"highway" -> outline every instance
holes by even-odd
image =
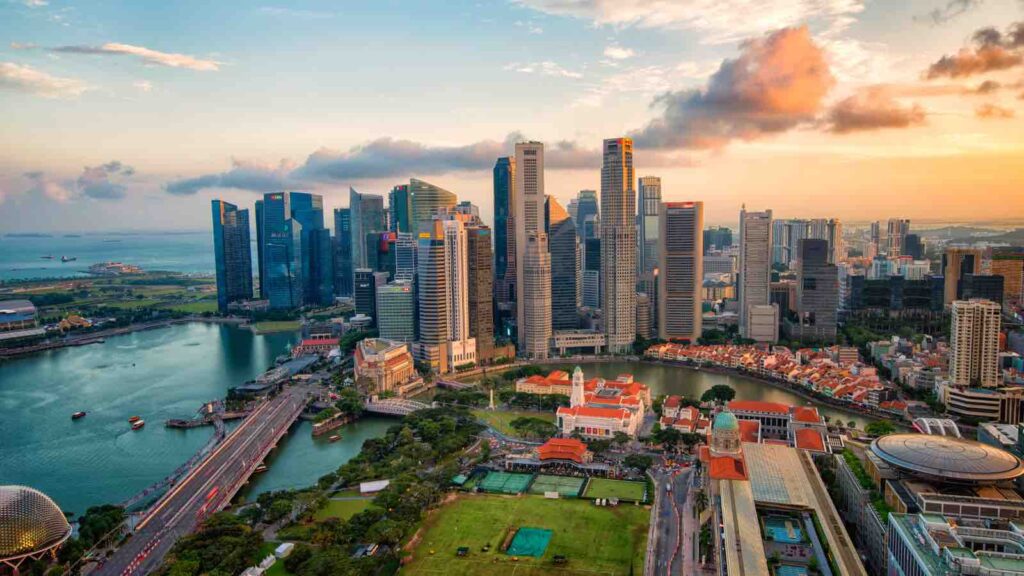
[[[92,573],[102,576],[127,576],[147,574],[155,571],[178,539],[192,532],[202,519],[225,506],[293,423],[306,404],[311,389],[306,386],[291,386],[255,410],[201,463],[177,483],[152,507],[138,524],[134,533],[108,560]]]
[[[692,557],[693,551],[690,545],[693,537],[692,498],[690,498],[691,468],[685,468],[675,472],[663,470],[655,472],[657,496],[661,501],[657,521],[657,538],[654,559],[654,575],[692,575]]]

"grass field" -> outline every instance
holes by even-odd
[[[257,334],[265,334],[279,332],[291,332],[299,330],[301,322],[297,321],[261,321],[253,325],[253,331]]]
[[[646,485],[644,482],[627,481],[602,478],[592,478],[584,494],[584,498],[617,498],[622,500],[643,502]]]
[[[536,496],[477,496],[462,497],[430,515],[425,521],[421,540],[413,551],[413,560],[401,569],[404,575],[490,576],[494,575],[537,576],[552,574],[567,576],[624,575],[642,573],[649,518],[649,511],[644,507],[624,505],[613,508],[595,506],[587,501],[571,499],[551,500]],[[548,529],[553,531],[553,536],[543,556],[539,558],[520,558],[516,561],[498,550],[507,529],[512,526]],[[554,555],[565,555],[569,562],[562,566],[552,565]],[[455,551],[462,546],[470,547],[469,556],[458,558]],[[491,544],[490,552],[480,551],[485,544]]]
[[[555,414],[551,412],[521,411],[512,411],[486,410],[481,409],[477,410],[472,410],[473,415],[479,420],[485,424],[506,435],[513,436],[518,436],[518,432],[510,426],[510,422],[521,417],[529,417],[536,418],[555,423]]]
[[[372,499],[355,499],[353,500],[329,500],[325,507],[316,512],[314,517],[318,522],[333,517],[346,520],[368,508],[372,504]]]
[[[283,559],[278,559],[270,569],[263,574],[266,576],[291,576],[291,573],[284,568],[284,563]],[[266,542],[261,546],[259,559],[261,560],[269,555],[273,555],[275,550],[279,543],[275,542]]]
[[[206,299],[202,300],[176,304],[169,304],[161,307],[191,314],[200,314],[206,312],[217,312],[218,306],[216,299]]]

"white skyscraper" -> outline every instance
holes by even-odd
[[[624,353],[630,350],[636,336],[636,219],[636,195],[633,189],[634,176],[632,142],[629,138],[604,139],[603,148],[603,162],[601,174],[601,273],[603,292],[602,310],[608,349],[610,353]]]
[[[547,358],[551,334],[551,265],[545,224],[544,151],[543,144],[538,142],[516,143],[515,152],[515,164],[516,168],[514,216],[517,272],[516,286],[518,345],[521,354],[529,358]]]
[[[470,337],[469,324],[469,296],[468,291],[469,271],[467,245],[467,235],[463,219],[457,214],[451,214],[443,221],[445,242],[445,264],[447,281],[446,292],[447,296],[448,332],[448,365],[453,368],[476,361],[476,353],[475,338]]]
[[[1000,380],[998,362],[1001,306],[995,302],[981,299],[953,301],[952,307],[951,352],[949,363],[950,383],[954,385],[990,387],[998,386]]]
[[[770,282],[772,235],[772,210],[761,212],[747,212],[744,206],[740,214],[740,254],[739,271],[740,275],[739,296],[740,332],[741,336],[759,341],[773,341],[777,336],[777,326],[771,333],[767,330],[769,322],[765,322],[767,309],[762,307],[770,305]],[[758,322],[752,322],[751,311],[756,309]],[[775,323],[777,324],[777,307],[775,307]]]
[[[659,272],[658,285],[659,339],[686,339],[695,344],[702,332],[703,246],[703,202],[669,202],[662,204],[659,227],[662,232],[659,249],[662,263]]]

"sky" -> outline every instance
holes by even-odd
[[[851,223],[899,216],[918,222],[1024,222],[1024,0],[482,0],[266,3],[234,0],[157,2],[0,0],[0,232],[207,229],[210,198],[220,198],[246,207],[267,191],[302,190],[323,194],[327,208],[346,206],[349,187],[380,195],[413,176],[437,184],[478,205],[486,222],[493,220],[491,166],[521,139],[546,143],[546,190],[565,204],[581,189],[599,189],[601,139],[625,136],[634,138],[636,175],[661,176],[665,201],[702,200],[707,223],[735,223],[739,209],[772,209],[777,217],[835,217]]]

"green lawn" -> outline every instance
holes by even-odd
[[[371,505],[373,499],[358,499],[356,500],[329,500],[326,506],[318,511],[314,516],[315,520],[320,521],[333,517],[339,518],[345,520],[366,509]]]
[[[258,322],[252,327],[256,334],[265,334],[279,332],[293,332],[299,330],[300,326],[300,322],[296,320],[292,321],[264,321]]]
[[[285,569],[283,559],[278,559],[275,563],[269,570],[265,572],[265,576],[291,576],[291,573]],[[268,555],[273,555],[276,548],[280,543],[278,542],[267,542],[261,545],[259,559],[260,561]]]
[[[644,482],[627,481],[602,478],[592,478],[584,494],[584,498],[619,498],[620,500],[639,501],[643,501],[646,485]]]
[[[206,299],[191,302],[174,304],[168,304],[160,307],[192,314],[200,314],[206,312],[217,312],[218,306],[216,299]]]
[[[479,409],[471,410],[475,417],[483,423],[492,427],[502,433],[511,436],[518,436],[518,433],[510,426],[510,422],[521,417],[529,417],[541,419],[555,423],[555,414],[552,412],[542,412],[517,410],[513,411],[506,411]]]
[[[536,496],[519,497],[467,495],[431,514],[424,523],[421,540],[413,551],[413,560],[401,570],[404,575],[496,575],[537,576],[551,574],[578,576],[599,574],[612,576],[642,573],[650,510],[640,506],[597,507],[588,501],[571,499],[551,500]],[[516,561],[498,550],[509,526],[551,529],[554,534],[542,558],[520,558]],[[568,557],[567,565],[555,566],[551,561],[556,554]],[[455,552],[462,546],[470,547],[469,555],[460,559]],[[491,545],[490,552],[480,550],[486,543]]]

